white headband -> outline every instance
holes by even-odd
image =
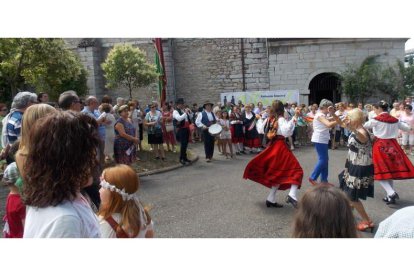
[[[125,187],[121,190],[115,186],[109,183],[104,179],[102,179],[100,183],[100,186],[111,191],[113,191],[121,195],[123,200],[126,201],[136,198],[136,195],[134,194],[129,194],[125,191]]]

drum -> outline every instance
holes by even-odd
[[[209,127],[208,132],[211,134],[209,135],[215,136],[219,136],[222,131],[222,126],[218,124],[214,124]]]

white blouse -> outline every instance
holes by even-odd
[[[320,117],[322,117],[326,119],[327,116],[323,113],[318,111],[314,118],[313,123],[313,132],[311,140],[311,142],[315,143],[328,144],[330,139],[329,128],[324,124],[317,119]]]
[[[404,131],[409,131],[411,128],[407,124],[403,122],[393,123],[387,123],[378,121],[373,118],[364,124],[364,128],[371,129],[373,130],[373,135],[381,139],[395,139],[398,137],[399,133],[399,129],[403,130]],[[387,112],[382,112],[385,113]]]
[[[286,120],[287,119],[283,117],[279,117],[278,122],[277,136],[278,135],[282,135],[280,136],[288,137],[292,136],[295,128],[295,121],[293,117],[290,121]],[[264,127],[267,123],[269,119],[270,118],[266,118],[263,123],[263,125]]]

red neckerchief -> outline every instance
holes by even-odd
[[[376,116],[374,119],[381,122],[393,124],[398,122],[398,119],[397,119],[389,114],[384,112],[385,113],[382,113]]]

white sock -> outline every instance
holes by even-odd
[[[388,197],[389,196],[390,196],[394,194],[395,192],[392,186],[392,181],[388,180],[381,180],[379,181],[382,186],[386,192]]]
[[[297,200],[296,193],[297,195],[298,185],[294,185],[292,184],[289,192],[289,196],[296,200]]]
[[[267,202],[268,201],[272,203],[276,203],[276,193],[280,185],[275,185],[277,186],[272,186],[272,187],[269,194],[267,198]]]

